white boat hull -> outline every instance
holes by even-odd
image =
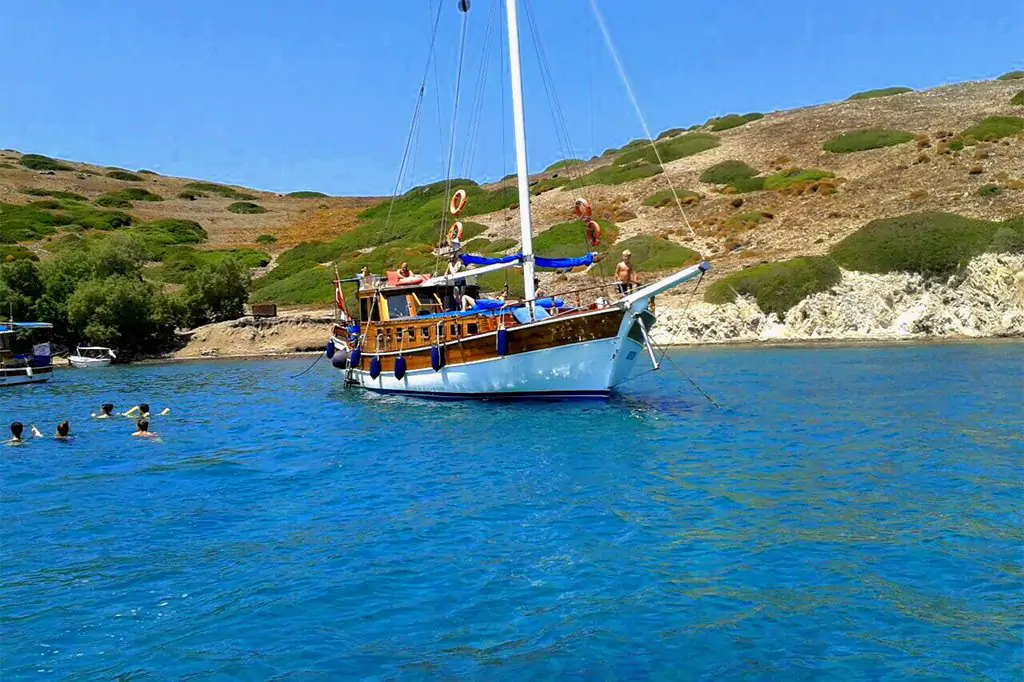
[[[77,356],[70,356],[69,361],[72,367],[80,369],[85,369],[105,367],[109,366],[111,363],[111,358],[92,358]]]
[[[52,366],[45,367],[31,367],[5,368],[0,371],[0,386],[5,386],[46,382],[52,377]]]

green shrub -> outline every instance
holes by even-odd
[[[783,190],[803,183],[807,183],[835,177],[834,173],[827,171],[816,169],[791,168],[766,177],[763,186],[765,190]]]
[[[504,253],[515,247],[519,244],[519,240],[515,239],[508,238],[504,239],[498,239],[490,243],[488,253],[493,254]]]
[[[59,209],[62,207],[62,203],[55,199],[42,199],[44,200],[31,201],[28,205],[34,208],[47,209],[51,210],[55,209]]]
[[[70,332],[79,338],[88,338],[90,342],[116,348],[124,355],[138,352],[149,353],[167,347],[173,341],[178,315],[176,308],[159,290],[138,278],[122,276],[88,280],[79,285],[67,301],[67,321]]]
[[[663,173],[662,168],[658,165],[639,161],[629,165],[620,165],[616,163],[601,167],[568,183],[568,188],[573,189],[591,185],[615,185],[653,176]]]
[[[744,162],[736,160],[726,160],[712,166],[703,171],[699,178],[701,182],[712,184],[730,184],[737,180],[748,179],[758,175],[759,171],[753,168]]]
[[[253,281],[252,300],[271,301],[281,305],[326,303],[334,299],[334,268],[313,264],[309,267],[299,270],[288,277],[275,280],[261,278]]]
[[[19,163],[23,166],[33,170],[46,171],[69,171],[74,170],[72,167],[46,156],[35,154],[25,154],[19,159]]]
[[[205,192],[219,195],[226,198],[241,200],[253,200],[257,198],[255,195],[238,190],[234,188],[207,182],[190,182],[183,186],[183,190],[192,190],[198,192]]]
[[[160,175],[156,172],[148,169],[143,169],[136,171],[140,174],[158,176]]]
[[[533,250],[536,255],[551,258],[576,257],[587,253],[590,249],[587,245],[585,237],[585,225],[577,219],[555,225],[535,235],[533,239]],[[614,223],[601,219],[596,219],[601,228],[601,242],[598,248],[603,251],[609,248],[618,238],[618,228]]]
[[[553,163],[543,170],[544,173],[552,172],[561,169],[582,165],[585,162],[579,159],[571,158],[573,159],[566,159]]]
[[[276,237],[272,235],[268,234],[262,234],[257,237],[256,243],[263,245],[268,245],[276,243],[278,241]]]
[[[17,168],[12,164],[7,162],[0,162],[0,169],[13,169]]]
[[[570,178],[566,177],[543,178],[530,184],[530,194],[536,196],[545,192],[565,185],[570,182]]]
[[[766,178],[762,177],[752,177],[754,178],[738,179],[733,181],[729,186],[733,188],[738,193],[747,193],[757,191],[765,190],[765,182]]]
[[[159,264],[146,269],[146,274],[148,278],[164,282],[180,284],[185,282],[189,275],[206,267],[215,267],[227,259],[235,260],[247,269],[265,267],[271,260],[265,253],[251,249],[198,250],[188,246],[170,246],[162,250],[159,259]]]
[[[638,271],[653,272],[671,269],[677,269],[700,261],[700,255],[692,250],[665,238],[643,235],[638,235],[616,243],[609,251],[605,258],[605,262],[610,263],[612,267],[620,261],[622,252],[627,249],[631,251],[631,262]],[[638,278],[642,279],[638,272]]]
[[[265,208],[257,204],[249,202],[235,202],[227,206],[228,211],[239,214],[259,214],[267,212]]]
[[[892,146],[905,143],[915,139],[912,134],[904,131],[880,129],[865,129],[841,134],[826,141],[823,145],[823,150],[835,153],[849,153]]]
[[[27,188],[20,191],[26,194],[33,196],[39,196],[50,197],[61,200],[85,202],[89,200],[84,196],[74,192],[55,190],[48,190],[40,188]]]
[[[889,87],[887,88],[875,89],[856,93],[848,97],[848,101],[862,100],[913,92],[912,88],[906,87]]]
[[[95,209],[89,206],[73,202],[62,201],[62,211],[69,213],[73,218],[72,223],[87,229],[108,231],[132,225],[133,221],[132,216],[120,211],[104,211]]]
[[[642,141],[633,148],[618,155],[613,163],[620,166],[627,166],[639,162],[644,162],[648,164],[657,164],[658,160],[654,147],[655,145],[663,163],[665,163],[696,154],[719,146],[720,142],[717,136],[707,133],[694,132],[654,142],[653,147],[649,141]],[[606,183],[590,183],[594,184],[608,184]]]
[[[833,247],[832,254],[838,263],[848,269],[872,273],[913,272],[928,276],[946,276],[965,264],[974,257],[989,250],[995,235],[1002,227],[1024,235],[1024,216],[1002,222],[979,220],[948,213],[930,212],[912,214],[871,221]]]
[[[675,206],[676,200],[671,189],[666,189],[655,193],[645,199],[644,205],[656,208],[660,208],[668,206]],[[677,190],[676,194],[683,205],[690,205],[698,203],[702,196],[698,193],[686,190]]]
[[[1024,106],[1024,89],[1012,97],[1010,101],[1012,105]]]
[[[0,263],[11,262],[17,260],[28,260],[37,261],[38,257],[30,250],[20,245],[0,245]]]
[[[773,214],[762,211],[757,211],[753,212],[747,212],[735,215],[726,220],[723,226],[727,231],[753,228],[763,222],[772,220],[774,218]]]
[[[992,197],[1001,194],[1003,190],[1003,188],[997,184],[984,184],[977,190],[977,194],[982,197]]]
[[[965,146],[963,141],[959,139],[952,139],[947,143],[947,147],[952,151],[961,151]]]
[[[746,124],[750,122],[764,118],[764,114],[755,112],[742,115],[736,114],[730,114],[720,117],[710,119],[706,125],[710,125],[710,131],[718,132],[738,127]]]
[[[59,213],[52,213],[40,207],[15,205],[0,202],[0,243],[11,244],[22,241],[34,240],[55,233],[58,227],[70,224],[74,220],[70,215]]]
[[[297,191],[286,194],[287,197],[294,198],[328,198],[328,195],[321,192],[315,191]]]
[[[186,325],[193,327],[203,324],[239,318],[243,315],[251,284],[251,278],[248,268],[238,260],[232,257],[226,257],[215,264],[204,265],[186,277],[184,289],[182,294],[187,312]]]
[[[766,313],[774,313],[781,316],[806,297],[829,289],[840,281],[841,273],[838,266],[829,257],[803,257],[785,261],[761,265],[732,273],[711,285],[705,293],[705,300],[710,303],[719,304],[734,301],[737,295],[754,296],[760,309]]]
[[[141,182],[145,179],[139,175],[123,170],[113,170],[106,173],[107,177],[124,181]]]
[[[976,125],[962,132],[959,137],[967,144],[971,144],[975,142],[990,141],[1013,136],[1024,131],[1024,118],[1012,116],[992,116],[984,119]]]
[[[114,192],[107,193],[105,196],[117,196],[132,201],[148,201],[153,202],[164,201],[163,197],[143,188],[130,187]]]
[[[206,197],[207,196],[204,192],[193,190],[183,190],[177,193],[177,198],[193,201],[197,199]]]
[[[996,253],[1024,253],[1024,231],[1018,227],[1017,229],[1007,226],[1003,226],[996,230],[991,241],[986,249],[987,252]]]
[[[155,257],[159,259],[166,247],[184,244],[197,244],[208,240],[208,234],[199,223],[190,220],[176,219],[165,219],[142,224],[132,229],[139,237],[153,252]]]
[[[113,195],[105,195],[96,199],[95,203],[100,206],[110,208],[132,208],[133,204],[128,200],[122,197]]]
[[[676,136],[688,131],[686,128],[680,128],[672,128],[664,131],[657,136],[656,140],[662,140],[666,138]]]
[[[1024,79],[1024,71],[1017,70],[1006,73],[998,77],[997,80],[1006,81],[1013,80],[1017,80]]]
[[[501,271],[493,272],[477,277],[477,284],[480,288],[481,295],[496,295],[501,293],[507,284],[509,297],[523,299],[525,294],[522,269],[518,267],[512,267]]]

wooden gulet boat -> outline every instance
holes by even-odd
[[[704,261],[613,300],[600,296],[585,304],[578,295],[572,303],[563,298],[536,298],[534,282],[535,267],[564,268],[591,265],[594,253],[575,259],[544,259],[533,255],[517,18],[517,0],[505,0],[508,34],[522,253],[498,259],[461,255],[464,265],[479,266],[453,275],[402,281],[391,272],[388,278],[359,277],[358,320],[341,320],[334,328],[325,350],[336,368],[344,371],[346,385],[381,393],[441,398],[604,398],[629,377],[642,358],[659,367],[649,333],[656,320],[653,310],[653,297],[700,275],[710,267]],[[479,287],[473,283],[476,276],[514,266],[522,267],[525,296],[521,302],[479,301],[471,310],[459,310],[462,293],[479,300]],[[345,314],[340,279],[336,284],[339,311]],[[457,201],[452,201],[452,215],[458,213]]]
[[[51,377],[53,371],[50,340],[52,325],[48,323],[34,322],[11,322],[0,322],[0,386],[6,386],[47,382]]]

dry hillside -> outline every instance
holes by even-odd
[[[736,128],[715,132],[720,146],[668,163],[668,173],[678,188],[701,195],[685,212],[698,237],[693,240],[675,206],[652,208],[643,201],[667,186],[665,174],[615,185],[590,185],[581,190],[552,189],[533,198],[536,231],[571,218],[572,201],[577,194],[587,195],[598,213],[617,222],[621,239],[640,234],[658,235],[702,251],[714,261],[715,278],[753,263],[821,253],[871,219],[919,211],[948,211],[979,218],[1002,219],[1024,212],[1024,132],[955,150],[949,143],[954,136],[989,116],[1022,116],[1024,109],[1009,102],[1024,80],[962,83],[930,90],[772,113]],[[258,235],[274,235],[278,243],[260,248],[276,254],[304,240],[328,241],[352,228],[358,212],[381,199],[363,198],[297,198],[239,188],[267,211],[260,214],[235,214],[226,209],[235,199],[208,192],[194,200],[178,197],[192,181],[143,173],[135,183],[106,176],[112,169],[68,161],[71,171],[38,171],[19,166],[20,152],[0,151],[0,202],[23,204],[39,198],[25,193],[26,188],[75,192],[91,199],[129,187],[141,187],[164,197],[165,201],[136,201],[126,211],[141,221],[172,217],[198,221],[211,237],[201,248],[255,246]],[[755,191],[735,195],[726,187],[699,182],[701,172],[724,160],[743,161],[765,175],[791,168],[818,169],[837,176],[823,183],[807,183],[782,191]],[[822,143],[838,134],[865,128],[894,129],[912,134],[915,139],[893,146],[850,153],[824,152]],[[518,231],[516,209],[473,217],[488,227],[487,239],[515,237]],[[759,225],[739,224],[732,217],[753,212],[763,214]],[[587,162],[584,172],[615,162],[612,154]],[[999,192],[983,195],[978,191],[987,184],[999,185]]]

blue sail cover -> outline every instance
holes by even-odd
[[[515,254],[497,258],[489,258],[481,256],[477,256],[468,254],[460,254],[460,259],[464,265],[475,265],[482,266],[493,265],[501,263],[509,263],[521,261],[521,254]]]
[[[546,258],[538,256],[535,259],[536,267],[557,269],[570,268],[581,266],[590,266],[593,262],[593,253],[587,253],[586,255],[574,258]]]

